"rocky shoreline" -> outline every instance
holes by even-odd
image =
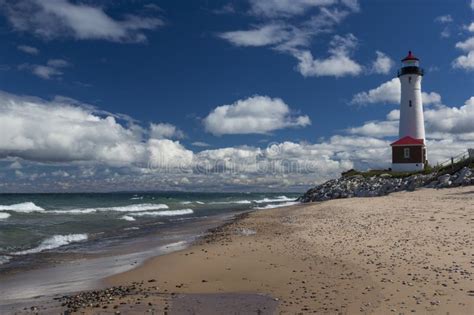
[[[436,173],[426,174],[416,174],[403,178],[395,177],[388,173],[384,173],[376,176],[366,177],[362,175],[344,176],[337,179],[330,180],[309,190],[296,200],[304,203],[318,201],[323,201],[333,199],[359,197],[374,197],[387,195],[394,192],[403,191],[412,191],[420,187],[431,188],[446,188],[470,185],[474,185],[474,170],[468,167],[465,167],[460,170],[451,174],[440,174]]]

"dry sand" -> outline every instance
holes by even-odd
[[[131,293],[121,297],[113,297],[106,303],[79,310],[88,314],[139,314],[148,313],[193,314],[270,314],[274,313],[295,314],[317,313],[322,314],[474,314],[474,286],[472,274],[474,270],[474,186],[461,188],[436,190],[426,189],[414,192],[402,192],[383,197],[344,199],[254,212],[215,231],[208,237],[188,249],[151,259],[137,269],[105,279],[107,286],[132,286]]]
[[[154,258],[134,270],[106,279],[108,285],[121,285],[144,280],[143,287],[156,286],[161,293],[264,293],[278,300],[278,313],[383,314],[433,313],[438,314],[474,314],[474,286],[472,274],[474,270],[474,187],[467,187],[441,190],[425,189],[414,192],[402,192],[383,197],[344,199],[255,212],[244,218],[224,227],[194,246],[185,250]],[[173,309],[173,299],[166,301],[166,309]],[[148,283],[151,278],[157,282]]]

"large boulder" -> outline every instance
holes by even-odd
[[[472,175],[472,171],[467,167],[465,167],[462,169],[456,174],[457,176],[455,180],[453,180],[453,184],[458,185],[469,184],[470,182],[470,176]]]
[[[444,186],[449,185],[450,180],[451,176],[450,174],[446,174],[444,175],[443,175],[439,177],[438,178],[439,185],[437,186]]]

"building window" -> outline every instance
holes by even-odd
[[[412,107],[412,102],[413,101],[409,100],[409,107]]]
[[[404,148],[404,157],[405,159],[409,159],[410,157],[410,148]]]
[[[411,79],[412,79],[410,75],[408,78],[409,83],[411,83]]]

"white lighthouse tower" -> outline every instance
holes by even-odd
[[[399,127],[399,140],[391,144],[392,148],[392,167],[393,171],[408,172],[423,170],[426,162],[425,132],[421,89],[421,83],[424,73],[419,64],[419,59],[414,56],[411,51],[402,61],[402,66],[398,73],[401,84],[400,118]]]

